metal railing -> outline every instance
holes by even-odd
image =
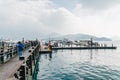
[[[8,61],[13,58],[13,57],[17,55],[17,48],[15,44],[13,45],[9,46],[8,45],[6,50],[5,51],[3,47],[1,47],[0,52],[0,64],[2,64]],[[24,50],[25,50],[30,47],[30,43],[25,43],[24,46]]]

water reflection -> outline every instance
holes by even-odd
[[[51,62],[52,57],[52,53],[49,53],[49,59]]]
[[[90,51],[90,58],[92,61],[93,58],[93,54],[91,49]]]
[[[57,50],[53,50],[52,53],[57,53],[59,51]]]
[[[43,56],[45,58],[43,59],[50,60],[51,62],[52,58],[52,53],[43,53],[45,54],[40,54],[40,60]]]
[[[95,55],[96,56],[98,52],[97,48],[96,50],[91,50],[93,49],[89,50],[90,58],[90,60],[95,59]]]

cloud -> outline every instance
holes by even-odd
[[[36,33],[41,33],[39,34],[46,32],[44,33],[49,32],[47,33],[53,32],[64,33],[68,33],[69,31],[64,32],[70,27],[70,23],[74,23],[70,20],[74,18],[73,16],[74,16],[71,12],[64,8],[54,8],[52,5],[54,4],[51,1],[47,0],[40,0],[36,1],[30,0],[8,0],[6,1],[2,1],[1,5],[0,6],[0,22],[1,34],[8,36],[10,35],[11,36],[15,34],[24,36],[25,35],[32,35]]]
[[[49,5],[52,4],[48,1],[50,0],[41,0],[37,1],[29,0],[5,0],[7,1],[1,0],[0,5],[0,26],[1,30],[0,34],[6,36],[11,36],[15,34],[21,35],[25,35],[29,33],[29,35],[37,32],[38,33],[44,32],[45,30],[43,29],[46,29],[44,25],[42,21],[40,21],[40,19],[44,19],[45,16],[49,15],[49,12],[50,14],[53,8]]]
[[[94,0],[89,0],[91,1],[85,0],[73,0],[68,2],[69,6],[68,5],[69,9],[65,8],[67,7],[63,5],[58,7],[58,3],[54,2],[54,0],[1,0],[0,3],[0,23],[1,33],[0,31],[1,36],[12,37],[10,36],[17,38],[25,36],[26,37],[35,37],[33,38],[39,37],[43,34],[54,32],[61,33],[61,34],[78,33],[83,33],[96,35],[101,36],[111,36],[113,35],[120,36],[119,34],[119,30],[118,30],[120,23],[119,24],[120,18],[120,7],[119,5],[115,5],[113,4],[117,4],[120,2],[118,0],[114,0],[114,2],[112,2],[112,0],[107,1],[109,0],[104,1],[102,0],[97,2]],[[74,8],[70,8],[69,5],[73,3],[74,3]],[[102,6],[99,6],[103,4],[106,4]],[[98,11],[97,9],[102,9]],[[60,1],[61,3],[63,2],[61,1]],[[65,2],[68,0],[64,1]],[[106,8],[105,10],[103,9]]]
[[[120,1],[118,0],[77,0],[82,4],[83,8],[90,8],[100,10],[98,9],[103,9],[110,8],[110,7],[115,5],[119,3],[120,3]]]
[[[50,0],[57,4],[57,6],[61,7],[65,6],[64,7],[70,10],[76,6],[76,4],[81,4],[83,8],[87,9],[86,8],[88,9],[101,10],[105,9],[110,8],[110,7],[118,4],[119,6],[120,0],[70,0],[72,1],[66,0]]]
[[[112,36],[117,35],[118,37],[119,33],[118,29],[120,24],[119,22],[120,20],[120,5],[112,6],[111,7],[111,8],[105,10],[99,11],[101,12],[96,12],[92,10],[82,8],[82,5],[81,4],[77,4],[74,10],[73,11],[74,15],[78,16],[80,20],[80,22],[82,22],[81,26],[84,26],[80,28],[83,28],[81,29],[85,28],[86,28],[86,30],[84,29],[83,32],[89,33],[102,36],[102,35],[106,36],[110,36],[108,37]]]

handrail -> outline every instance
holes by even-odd
[[[9,47],[4,53],[3,50],[4,52],[3,48],[1,48],[0,57],[0,64],[2,64],[8,61],[13,58],[13,57],[17,55],[17,47],[14,45],[10,46]],[[24,49],[25,51],[28,47],[29,48],[31,43],[25,43],[24,45]]]

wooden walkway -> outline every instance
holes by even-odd
[[[14,77],[14,74],[24,62],[24,60],[19,60],[18,56],[16,56],[12,58],[12,59],[5,63],[0,65],[0,80],[17,80],[15,79],[14,79],[13,75]],[[24,58],[25,56],[25,60],[26,60],[28,56],[29,56],[32,51],[33,53],[34,48],[33,50],[31,46],[30,48],[26,49],[23,53]],[[28,51],[31,50],[31,52]]]

